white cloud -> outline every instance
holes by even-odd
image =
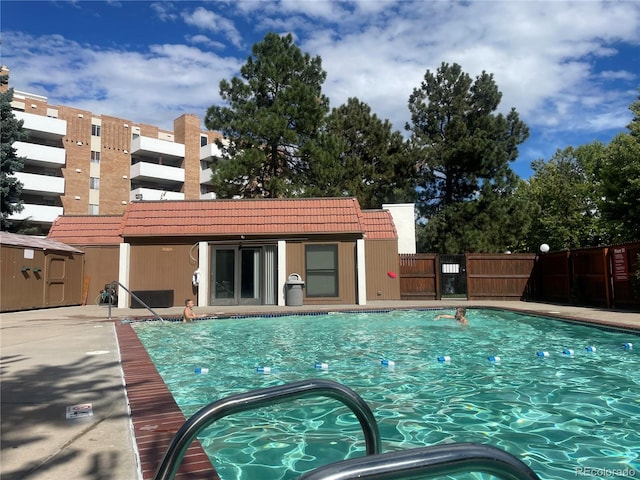
[[[223,34],[234,46],[239,47],[243,45],[243,40],[241,35],[234,25],[232,21],[212,11],[206,9],[202,7],[199,7],[190,12],[186,11],[182,13],[182,17],[186,24],[195,26],[203,30],[215,32]]]
[[[208,37],[204,35],[198,35],[190,36],[188,35],[184,38],[190,43],[200,45],[213,49],[217,49],[221,50],[225,48],[224,43],[212,40]]]
[[[150,5],[150,7],[158,18],[162,21],[166,22],[170,21],[174,21],[179,18],[175,11],[172,3],[168,2],[155,2]]]
[[[586,93],[594,99],[609,87],[601,81],[615,78],[610,75],[601,76],[593,69],[596,61],[616,55],[616,42],[640,43],[640,4],[631,2],[612,4],[608,2],[509,2],[460,3],[438,2],[382,2],[387,8],[372,11],[370,16],[361,19],[355,14],[341,20],[342,25],[358,25],[349,32],[341,32],[340,26],[319,26],[302,39],[302,49],[321,55],[328,77],[329,97],[342,103],[347,96],[356,96],[369,103],[380,116],[390,118],[399,129],[407,118],[406,103],[413,88],[417,87],[427,69],[435,71],[441,62],[458,63],[473,77],[484,70],[493,74],[503,94],[501,108],[504,112],[515,106],[527,123],[544,127],[568,125],[595,128],[584,117],[586,107],[606,110],[620,105],[603,103],[587,105],[582,101]],[[633,75],[617,75],[616,80],[634,80]]]
[[[208,106],[221,101],[218,92],[219,82],[236,74],[242,63],[233,57],[223,57],[184,45],[152,45],[147,52],[138,52],[115,50],[96,51],[91,47],[66,40],[57,35],[35,38],[26,35],[9,33],[4,35],[4,40],[15,50],[19,48],[21,55],[4,59],[12,68],[20,71],[20,89],[50,97],[50,101],[92,111],[97,114],[106,114],[130,119],[136,122],[152,124],[168,129],[173,129],[172,120],[185,113],[194,113],[202,118]],[[30,65],[39,65],[35,71]]]
[[[637,98],[640,50],[640,2],[591,1],[587,2],[539,1],[444,2],[365,0],[342,2],[320,0],[255,1],[221,2],[164,2],[149,4],[156,17],[181,32],[182,40],[160,41],[133,49],[117,43],[118,36],[109,39],[111,47],[80,43],[60,35],[33,36],[4,30],[3,35],[3,62],[18,73],[12,84],[17,88],[45,95],[56,102],[171,128],[173,119],[186,112],[202,116],[207,107],[220,101],[218,90],[220,80],[236,76],[250,53],[251,45],[262,39],[267,32],[292,33],[302,51],[321,58],[327,77],[323,90],[335,107],[354,96],[369,104],[378,117],[390,119],[400,131],[409,117],[407,103],[412,90],[420,85],[426,70],[435,71],[442,62],[459,63],[473,78],[484,70],[493,74],[503,96],[500,109],[505,112],[514,106],[537,136],[536,144],[521,149],[531,155],[542,153],[545,141],[552,152],[570,135],[577,133],[594,136],[601,132],[624,128],[629,119],[628,105]]]

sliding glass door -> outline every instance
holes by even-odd
[[[265,282],[264,265],[264,247],[214,246],[212,250],[211,263],[211,292],[210,305],[263,304],[265,299],[270,303],[275,299],[275,292],[265,291],[265,284],[270,290],[275,286],[272,280]],[[272,258],[273,247],[267,246],[268,259]],[[274,275],[273,267],[267,269],[270,277]],[[273,264],[270,260],[269,265]]]

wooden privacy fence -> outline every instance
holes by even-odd
[[[633,288],[632,279],[638,268],[637,259],[640,249],[640,242],[604,247],[598,247],[557,252],[540,255],[537,262],[536,283],[538,290],[537,299],[543,301],[612,308],[631,309],[640,309],[640,299],[636,296]]]
[[[536,254],[466,254],[467,284],[467,299],[472,300],[532,300],[535,293],[534,273]]]
[[[466,278],[466,299],[471,300],[523,300],[625,309],[640,309],[640,300],[633,288],[632,278],[639,267],[637,260],[640,249],[640,242],[628,244],[553,252],[538,255],[534,254],[468,254],[461,256],[459,274]],[[402,300],[438,300],[446,296],[443,281],[443,266],[439,254],[401,254],[400,259],[400,295]]]
[[[466,297],[470,300],[528,300],[534,294],[533,275],[536,255],[532,254],[465,254],[458,274],[465,276],[467,288]],[[400,259],[400,292],[402,300],[431,300],[440,299],[444,296],[441,287],[441,268],[440,256],[436,254],[401,254]]]
[[[438,256],[435,254],[400,254],[400,296],[401,300],[429,300],[440,299],[440,293],[438,271]]]

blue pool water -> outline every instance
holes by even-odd
[[[187,418],[208,403],[239,392],[315,377],[337,380],[358,392],[370,406],[379,424],[384,452],[450,442],[477,442],[498,447],[520,458],[544,479],[565,479],[583,476],[606,479],[640,477],[640,336],[497,310],[469,310],[469,326],[462,326],[451,320],[432,320],[440,311],[395,311],[384,313],[341,313],[329,315],[207,320],[188,324],[168,322],[134,322],[135,330]],[[227,417],[213,424],[200,439],[222,480],[288,480],[327,463],[365,454],[361,426],[347,408],[335,400],[308,398]],[[270,366],[271,374],[256,373],[258,366]],[[195,374],[197,367],[209,369],[207,374]],[[315,368],[316,362],[327,363],[328,369]],[[439,356],[450,356],[450,362],[438,362]],[[386,359],[396,363],[390,368],[381,363]],[[454,478],[485,478],[480,475],[458,476]],[[500,362],[490,362],[489,356],[500,356]],[[631,349],[622,348],[624,343],[634,343]],[[549,357],[539,356],[537,352],[548,352]],[[573,356],[562,353],[572,348]]]

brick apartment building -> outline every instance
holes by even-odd
[[[214,141],[221,134],[201,129],[199,117],[192,114],[185,114],[174,120],[174,131],[167,131],[156,126],[138,123],[132,120],[103,115],[69,106],[49,105],[46,97],[15,90],[12,105],[16,119],[24,121],[23,128],[29,135],[27,141],[14,143],[18,155],[25,158],[24,170],[15,175],[23,185],[22,196],[24,210],[10,218],[18,220],[28,219],[46,232],[58,215],[105,215],[122,214],[129,202],[136,200],[194,200],[215,198],[210,183],[211,175],[210,162],[220,153]],[[8,75],[8,69],[2,66],[2,76]]]

